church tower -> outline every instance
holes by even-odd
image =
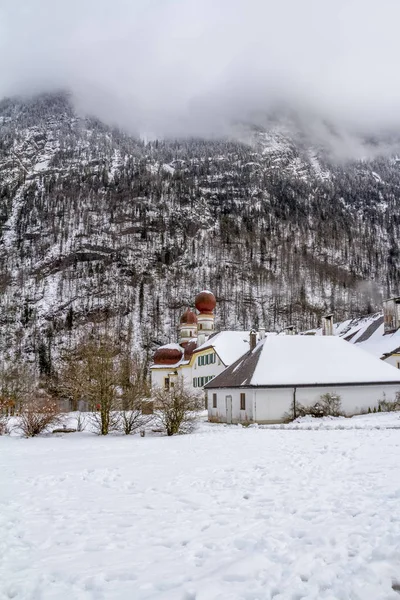
[[[216,305],[216,299],[213,293],[205,289],[196,296],[195,303],[196,308],[199,312],[197,319],[197,328],[198,346],[202,344],[208,337],[214,333],[214,316],[213,312]]]
[[[188,343],[190,339],[197,337],[197,317],[195,313],[188,307],[183,314],[180,319],[179,332],[179,343],[183,348]]]

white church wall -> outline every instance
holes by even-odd
[[[167,378],[169,370],[164,369],[158,369],[156,368],[151,370],[151,382],[152,388],[164,387],[164,380],[166,376]]]
[[[206,383],[201,384],[198,380],[215,377],[218,375],[226,368],[223,364],[219,359],[214,350],[210,347],[210,351],[201,355],[194,355],[195,360],[191,370],[192,382],[192,386],[197,388],[199,387],[203,387]],[[209,358],[203,361],[202,358],[207,356]],[[208,359],[208,364],[201,364],[207,361]],[[214,363],[210,361],[214,359]],[[196,378],[196,382],[192,381]],[[213,359],[211,359],[212,355]]]
[[[177,377],[183,377],[185,385],[192,388],[191,368],[187,366],[185,367],[179,367],[178,369],[170,368],[161,368],[163,369],[155,368],[151,369],[151,384],[152,388],[160,387],[164,389],[165,379],[168,377],[173,379]],[[177,371],[178,375],[174,375],[175,371]]]

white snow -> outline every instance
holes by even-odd
[[[263,346],[253,375],[250,382],[251,385],[271,385],[330,384],[387,382],[400,383],[400,374],[398,370],[355,345],[335,336],[273,336],[267,337]]]
[[[369,340],[360,343],[361,348],[377,357],[381,358],[384,354],[393,352],[395,350],[400,347],[400,330],[398,330],[392,334],[383,335],[383,324],[381,327],[382,331],[381,335],[377,334],[372,336]]]
[[[213,348],[225,366],[229,366],[235,362],[244,354],[249,351],[249,331],[223,331],[211,337],[203,344],[197,348],[197,351],[204,350],[208,348]]]
[[[182,352],[185,350],[177,343],[170,343],[159,347],[159,349],[167,349],[178,350]]]
[[[96,437],[86,433],[28,439],[0,437],[0,598],[23,600],[292,600],[397,600],[399,596],[392,588],[399,575],[400,553],[400,439],[398,430],[384,429],[291,431],[204,424],[196,434],[174,438],[150,437]]]

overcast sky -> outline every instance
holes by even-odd
[[[0,0],[0,96],[63,88],[71,90],[79,107],[106,120],[132,130],[172,135],[221,132],[231,120],[248,118],[258,112],[281,106],[294,109],[311,118],[315,116],[374,131],[384,127],[400,127],[400,0]]]

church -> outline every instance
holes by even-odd
[[[195,311],[188,307],[180,318],[178,342],[165,345],[158,348],[154,355],[154,361],[150,368],[152,388],[159,387],[168,390],[179,377],[183,378],[186,385],[195,390],[201,389],[209,382],[248,351],[250,346],[250,335],[248,331],[222,331],[215,334],[215,320],[214,311],[216,307],[216,298],[211,291],[203,290],[195,298]]]

